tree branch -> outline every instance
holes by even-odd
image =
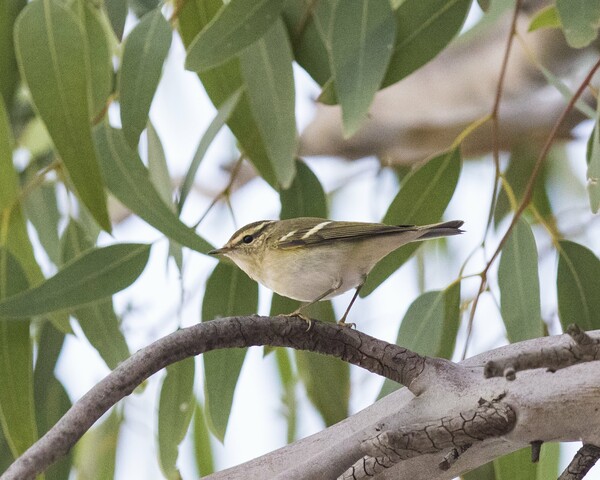
[[[521,353],[501,360],[491,360],[486,363],[483,374],[488,378],[504,376],[509,381],[516,379],[516,372],[530,369],[543,368],[553,372],[566,367],[580,363],[598,360],[600,359],[600,340],[592,338],[574,324],[567,329],[567,334],[572,338],[573,342],[558,345],[548,348]]]
[[[578,451],[566,469],[560,476],[558,480],[582,480],[588,472],[595,464],[600,457],[600,448],[594,445],[588,444],[584,444]]]
[[[81,437],[104,413],[121,399],[130,394],[146,379],[163,368],[182,359],[216,349],[244,347],[262,345],[289,347],[334,356],[410,387],[414,380],[430,365],[434,367],[443,360],[425,358],[404,348],[382,341],[350,328],[313,320],[309,331],[305,321],[296,317],[269,317],[247,316],[225,318],[207,322],[179,330],[138,351],[120,365],[76,402],[62,418],[39,440],[14,462],[0,478],[2,480],[19,480],[32,479],[68,452]]]

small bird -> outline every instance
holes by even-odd
[[[301,316],[299,311],[319,301],[329,299],[356,287],[356,292],[338,324],[348,325],[345,320],[367,276],[378,261],[401,246],[414,241],[460,234],[463,221],[456,220],[425,226],[403,225],[389,225],[374,223],[338,221],[309,217],[302,217],[284,220],[264,220],[251,223],[237,230],[223,247],[207,252],[212,255],[222,255],[228,257],[251,278],[282,296],[306,303],[288,316]]]

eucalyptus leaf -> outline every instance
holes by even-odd
[[[584,330],[592,330],[600,328],[600,295],[598,295],[598,280],[600,276],[600,261],[592,251],[579,244],[567,240],[559,242],[558,250],[559,256],[557,278],[558,310],[560,322],[564,330],[571,324],[576,324]]]
[[[295,89],[292,65],[293,57],[286,30],[282,20],[277,20],[273,26],[258,40],[240,54],[241,69],[252,112],[257,123],[279,184],[285,189],[291,184],[295,173],[295,158],[297,150],[297,137],[295,117]]]
[[[37,440],[37,433],[33,392],[33,356],[29,330],[30,322],[12,322],[5,320],[0,320],[0,356],[2,360],[0,370],[0,423],[6,439],[14,458],[18,457]],[[6,298],[26,290],[28,283],[25,273],[14,256],[10,254],[6,248],[0,246],[0,303]]]
[[[121,41],[123,37],[125,23],[128,11],[127,1],[122,0],[104,0],[104,6],[107,12],[108,18],[117,39]]]
[[[166,369],[167,373],[162,385],[161,390],[158,411],[158,433],[159,461],[161,469],[167,479],[176,480],[182,478],[176,465],[179,454],[179,445],[183,440],[189,427],[195,404],[193,392],[195,365],[195,357],[190,357],[169,366]]]
[[[460,283],[456,282],[446,289],[441,291],[430,291],[419,296],[409,307],[401,323],[396,342],[397,344],[423,355],[450,359],[453,353],[460,321]],[[386,378],[378,399],[398,389],[401,385]]]
[[[134,28],[125,41],[121,66],[119,73],[119,89],[120,111],[123,133],[130,146],[135,148],[139,141],[140,134],[146,126],[151,104],[159,82],[163,65],[171,44],[172,32],[160,9],[160,7],[143,17],[139,24]]]
[[[130,148],[125,139],[122,132],[109,126],[103,124],[98,126],[95,132],[95,137],[101,161],[102,168],[108,189],[118,200],[151,225],[175,241],[194,250],[204,253],[212,249],[211,245],[180,221],[171,208],[161,199],[160,195],[150,180],[148,172],[137,153]]]
[[[35,287],[4,299],[0,303],[0,318],[7,319],[23,318],[80,307],[107,297],[129,286],[142,272],[148,260],[150,245],[142,244],[116,244],[106,247],[93,249],[68,263],[52,277]]]
[[[408,176],[403,183],[399,192],[391,203],[383,220],[384,224],[412,224],[423,225],[438,222],[452,197],[457,184],[461,168],[461,160],[458,148],[439,155],[431,160]],[[367,296],[409,259],[420,244],[416,242],[404,246],[388,255],[377,264],[368,276],[365,284],[360,292],[361,297]]]
[[[556,7],[559,19],[564,31],[565,37],[569,45],[574,48],[582,48],[587,46],[597,38],[598,32],[600,25],[600,0],[572,1],[574,0],[556,0]]]
[[[217,134],[230,118],[233,112],[237,106],[243,94],[243,88],[240,87],[225,100],[220,106],[215,117],[205,132],[200,141],[181,187],[179,203],[178,204],[178,212],[181,213],[183,206],[192,187],[196,174],[204,156],[215,138]]]
[[[374,96],[382,82],[392,54],[396,31],[396,26],[391,6],[388,1],[338,2],[334,15],[331,43],[331,58],[336,94],[342,109],[342,114],[344,137],[348,138],[357,131],[365,119]]]
[[[560,19],[558,15],[558,11],[555,5],[548,5],[537,12],[531,21],[527,32],[532,32],[536,30],[547,28],[560,28],[561,24]]]
[[[277,20],[284,4],[284,0],[257,0],[250,2],[243,0],[232,0],[221,8],[221,9],[191,43],[188,49],[185,68],[197,72],[209,70],[223,63],[262,37]]]
[[[264,180],[274,188],[277,188],[277,180],[260,132],[251,112],[247,94],[245,92],[227,123],[240,144],[240,149],[254,165]],[[214,105],[218,108],[236,91],[244,86],[238,59],[235,57],[220,66],[199,74],[202,84]],[[189,47],[195,37],[215,16],[223,6],[223,2],[219,0],[206,0],[202,2],[185,2],[179,14],[178,21],[179,31],[185,47]]]
[[[75,309],[72,313],[79,323],[84,334],[91,344],[98,352],[109,368],[113,369],[121,362],[129,357],[129,350],[125,339],[120,327],[120,321],[114,310],[112,298],[99,300],[86,306]],[[84,229],[78,222],[71,220],[64,231],[60,243],[61,252],[63,263],[67,263],[93,248],[93,243],[86,234]]]
[[[304,161],[296,161],[296,175],[292,183],[289,188],[280,192],[280,196],[282,208],[280,214],[280,219],[287,219],[299,217],[316,217],[327,218],[327,199],[325,193],[321,184],[316,176]]]
[[[194,455],[198,471],[202,477],[209,475],[215,471],[213,454],[208,427],[204,413],[204,407],[197,401],[194,413],[194,432],[193,436],[194,440]]]
[[[212,350],[204,355],[205,391],[205,408],[208,425],[215,436],[223,443],[231,410],[234,392],[247,349]],[[236,266],[219,262],[207,282],[202,308],[202,321],[209,321],[219,317],[226,317],[236,315],[247,315],[256,313],[258,306],[258,285]]]
[[[498,281],[501,297],[500,302],[502,317],[507,331],[507,335],[510,342],[517,342],[542,336],[544,331],[541,315],[541,305],[538,269],[538,254],[534,236],[527,222],[521,218],[516,224],[503,248],[498,271]]]
[[[435,57],[459,32],[469,11],[472,1],[468,0],[404,0],[395,12],[397,34],[393,53],[382,86],[387,86],[397,82],[422,66]]]
[[[588,162],[587,177],[587,189],[589,197],[591,209],[593,213],[597,213],[600,209],[600,129],[598,126],[598,120],[597,120],[588,143],[588,153],[587,158]]]
[[[496,480],[531,480],[536,478],[537,465],[531,461],[531,448],[527,447],[516,451],[510,454],[506,455],[494,460],[494,469],[496,477]]]
[[[10,107],[12,103],[19,76],[14,48],[13,31],[13,27],[15,20],[23,7],[27,4],[27,0],[0,0],[0,33],[0,94],[4,103]]]
[[[93,112],[90,102],[91,82],[88,71],[81,67],[89,64],[88,45],[81,22],[74,13],[60,3],[49,0],[34,0],[26,6],[15,23],[15,47],[21,73],[28,86],[35,106],[45,124],[78,195],[102,228],[110,232],[111,227],[108,215],[102,177],[100,171],[92,138],[90,122]]]

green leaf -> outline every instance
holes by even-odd
[[[427,292],[418,297],[409,307],[401,323],[396,342],[397,344],[423,355],[450,359],[453,353],[460,320],[460,283],[456,282],[446,289],[441,291],[433,291]],[[398,383],[386,379],[378,398],[385,396],[401,387]]]
[[[349,413],[350,379],[350,371],[349,364],[339,359],[310,352],[295,350],[298,374],[304,385],[309,399],[319,412],[328,427],[346,418]],[[335,316],[330,300],[312,305],[303,311],[307,316],[324,321],[335,322]]]
[[[195,404],[193,392],[195,365],[195,357],[190,357],[169,366],[165,369],[167,373],[162,385],[160,396],[158,415],[158,433],[159,461],[161,469],[167,479],[176,480],[182,478],[176,466],[179,450],[179,445],[183,440],[189,427]]]
[[[221,9],[191,43],[188,49],[185,68],[197,72],[209,70],[225,62],[262,37],[278,19],[284,4],[284,0],[257,0],[250,2],[243,0],[232,0]]]
[[[243,93],[243,89],[241,86],[221,104],[214,119],[206,130],[201,139],[198,146],[181,187],[179,203],[178,204],[178,212],[181,213],[184,204],[193,185],[196,174],[202,160],[217,134],[230,118],[233,112],[237,106]]]
[[[166,158],[162,144],[159,136],[151,122],[149,120],[147,130],[148,171],[150,180],[164,203],[171,208],[175,212],[175,207],[173,203],[172,184]]]
[[[317,177],[303,161],[297,160],[296,167],[297,172],[292,183],[289,188],[280,192],[281,207],[280,218],[285,219],[300,217],[316,217],[327,218],[327,201],[325,193]]]
[[[91,116],[94,120],[106,111],[108,98],[112,92],[113,84],[113,76],[112,55],[104,27],[104,20],[102,11],[91,2],[84,0],[78,0],[72,5],[79,9],[79,17],[84,31],[87,63],[89,83],[89,103],[91,110]]]
[[[235,388],[247,349],[228,349],[208,352],[204,355],[205,387],[205,405],[208,424],[214,435],[223,443],[231,410]],[[256,313],[258,306],[258,285],[237,267],[224,263],[219,263],[207,281],[202,308],[202,321],[209,321],[219,317],[225,317],[237,315],[247,315]]]
[[[33,394],[33,356],[29,331],[30,322],[11,322],[4,320],[0,320],[0,421],[4,435],[15,459],[37,440],[37,435]],[[6,298],[28,289],[28,282],[25,274],[15,257],[10,254],[6,248],[0,247],[0,303]]]
[[[125,23],[128,11],[127,2],[122,0],[104,0],[104,6],[109,20],[113,30],[118,40],[121,41],[123,36],[124,28]]]
[[[529,178],[530,178],[536,162],[538,153],[533,145],[525,142],[513,146],[510,153],[510,161],[507,168],[504,173],[504,177],[509,186],[511,187],[517,201],[521,203]],[[548,174],[548,168],[543,166],[540,173],[541,179],[536,184],[533,195],[533,204],[543,216],[550,216],[552,210],[550,204],[545,185],[545,180]],[[496,227],[504,217],[513,209],[504,187],[499,194],[494,215],[494,220]]]
[[[122,361],[129,357],[129,351],[126,341],[120,328],[120,321],[115,312],[111,299],[104,299],[82,307],[75,309],[72,314],[78,321],[87,339],[98,352],[109,368],[113,369]],[[60,243],[63,264],[78,257],[93,247],[93,243],[87,236],[82,226],[72,219],[63,233]]]
[[[286,23],[287,29],[290,36],[294,52],[295,61],[306,70],[319,85],[323,86],[332,76],[330,65],[329,49],[331,44],[330,40],[332,27],[333,12],[339,0],[321,0],[317,2],[305,1],[286,2],[283,12],[283,18]]]
[[[382,82],[392,54],[396,31],[396,27],[392,9],[388,1],[370,1],[356,2],[339,2],[334,14],[331,55],[336,94],[342,109],[343,131],[346,138],[351,137],[358,129],[366,117],[374,96]]]
[[[194,413],[194,455],[198,471],[201,477],[209,475],[213,473],[215,469],[214,465],[213,454],[207,422],[205,418],[203,406],[197,401]]]
[[[146,126],[151,104],[160,79],[163,65],[171,44],[172,33],[168,23],[158,8],[152,12],[144,16],[138,25],[134,28],[125,41],[122,62],[119,74],[119,92],[120,110],[123,132],[125,137],[132,148],[136,148],[141,133]]]
[[[53,327],[52,323],[46,322],[41,326],[38,344],[37,357],[34,373],[34,392],[37,426],[38,432],[42,435],[55,425],[72,405],[64,388],[54,375],[56,364],[62,348],[65,335]],[[44,472],[45,480],[63,480],[68,478],[70,472],[72,460],[72,452],[66,455]]]
[[[251,112],[247,94],[244,93],[227,124],[240,143],[240,149],[252,162],[264,180],[274,188],[277,188],[277,181],[260,132]],[[244,87],[238,58],[233,58],[226,63],[209,71],[199,74],[202,84],[214,105],[218,108],[237,90]],[[186,2],[180,12],[178,25],[184,45],[188,47],[193,39],[202,28],[209,23],[223,5],[222,0],[206,0],[202,2]]]
[[[123,416],[117,409],[113,409],[106,419],[88,431],[77,444],[75,452],[75,464],[79,479],[114,479],[115,473],[116,455],[120,429],[123,421]]]
[[[459,32],[469,11],[472,1],[468,0],[405,0],[396,11],[396,28],[397,34],[393,54],[382,87],[390,85],[397,82],[422,66],[435,57]]]
[[[558,308],[560,320],[564,330],[571,324],[576,324],[586,331],[600,328],[600,295],[598,295],[598,280],[600,276],[600,261],[590,249],[570,241],[560,241],[558,250],[559,256],[557,278]]]
[[[15,25],[15,47],[22,76],[27,83],[36,108],[44,122],[78,195],[100,225],[108,232],[111,228],[107,210],[103,183],[96,157],[91,131],[90,120],[92,113],[90,102],[90,79],[84,66],[90,62],[87,52],[87,42],[80,20],[60,3],[49,0],[34,0],[22,11]]]
[[[24,198],[23,205],[25,213],[28,219],[34,227],[38,235],[38,238],[44,250],[48,255],[49,259],[56,265],[60,265],[60,252],[58,227],[61,217],[58,207],[55,185],[45,183],[33,190]],[[25,175],[26,181],[31,181],[38,173],[29,172]]]
[[[497,459],[493,461],[496,480],[530,480],[536,478],[537,465],[531,462],[531,448],[527,447],[514,452]]]
[[[287,421],[287,443],[290,444],[296,439],[298,410],[298,402],[296,392],[297,378],[293,371],[289,354],[288,349],[275,347],[275,353],[278,371],[283,390],[281,399],[284,409],[283,414]]]
[[[452,197],[457,184],[461,168],[461,160],[459,150],[455,149],[434,158],[408,176],[404,182],[399,192],[390,205],[382,223],[391,224],[412,224],[423,225],[438,222]],[[389,254],[376,265],[369,275],[360,293],[361,297],[367,296],[409,259],[421,243],[416,242],[405,246]]]
[[[295,174],[294,162],[297,150],[297,137],[295,117],[295,98],[294,81],[292,65],[293,59],[291,48],[283,22],[279,20],[263,36],[240,54],[240,64],[252,112],[257,123],[279,184],[284,188],[289,187]]]
[[[532,32],[539,29],[550,28],[561,28],[561,24],[557,9],[555,5],[548,5],[537,12],[531,21],[527,32]]]
[[[588,143],[588,154],[587,185],[587,189],[592,212],[596,214],[600,209],[600,130],[597,120]]]
[[[121,131],[103,124],[98,126],[95,132],[95,138],[107,187],[118,200],[151,225],[172,239],[183,245],[200,252],[205,252],[212,249],[211,245],[180,221],[169,206],[162,201],[160,195],[150,181],[148,171],[143,164],[137,153],[130,148]]]
[[[8,233],[5,246],[17,260],[24,270],[30,283],[43,280],[43,276],[34,256],[32,246],[28,236],[25,220],[18,202],[19,194],[19,180],[12,161],[13,140],[8,117],[3,100],[0,97],[0,172],[3,172],[0,176],[0,216]]]
[[[600,0],[556,0],[556,8],[558,12],[559,20],[562,25],[567,42],[572,48],[581,48],[585,47],[595,40],[597,36],[600,23]]]
[[[110,296],[130,285],[142,272],[147,262],[151,245],[141,244],[116,244],[107,247],[93,249],[65,265],[59,272],[39,285],[0,301],[0,318],[22,318],[79,307]]]
[[[6,105],[11,106],[15,90],[18,83],[19,77],[13,42],[13,26],[16,18],[21,10],[26,4],[27,0],[0,0],[0,95]]]
[[[461,480],[496,480],[494,469],[494,462],[490,462],[460,476]]]
[[[502,316],[507,332],[507,336],[510,342],[517,342],[542,336],[544,331],[541,315],[540,290],[538,271],[538,254],[535,239],[530,227],[526,221],[521,218],[515,226],[503,248],[498,270],[498,281],[501,297],[500,303]]]

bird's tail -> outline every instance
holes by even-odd
[[[419,227],[419,230],[423,231],[423,233],[418,240],[434,238],[455,235],[463,233],[464,231],[460,229],[464,222],[460,220],[451,221]]]

